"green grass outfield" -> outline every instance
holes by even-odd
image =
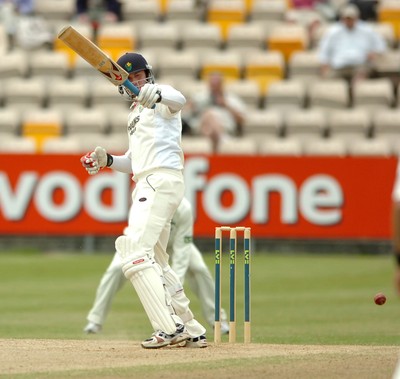
[[[277,344],[366,345],[397,345],[399,341],[399,327],[400,301],[393,289],[393,261],[390,255],[353,255],[259,254],[252,255],[252,338],[255,343]],[[97,285],[112,256],[105,254],[98,255],[63,253],[44,254],[38,253],[2,252],[0,256],[0,295],[1,311],[0,338],[65,339],[113,339],[140,340],[150,336],[151,328],[134,291],[129,283],[117,295],[102,333],[95,336],[87,336],[82,331],[87,313],[92,304]],[[238,340],[243,338],[242,260],[238,258]],[[205,322],[200,312],[199,303],[190,290],[186,290],[192,301],[192,308],[200,321]],[[373,301],[374,294],[381,291],[389,298],[384,306],[376,306]],[[228,310],[228,287],[224,281],[224,307]],[[204,259],[214,273],[212,254],[206,254]],[[223,276],[227,279],[229,259],[225,258]],[[208,338],[212,341],[212,332],[209,328]]]

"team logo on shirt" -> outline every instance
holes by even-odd
[[[193,237],[191,236],[185,236],[184,239],[184,243],[187,244],[191,243],[193,241]]]
[[[131,134],[135,133],[136,129],[136,125],[139,120],[140,120],[140,115],[138,115],[129,123],[128,127],[128,131],[129,135],[133,135]]]

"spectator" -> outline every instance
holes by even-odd
[[[197,134],[209,137],[211,140],[214,153],[218,152],[219,147],[223,140],[229,136],[241,136],[243,133],[243,125],[246,108],[244,102],[238,97],[225,91],[223,81],[223,76],[219,73],[211,73],[208,79],[208,87],[206,91],[192,97],[190,105],[191,110],[191,118],[190,122],[191,126]]]
[[[357,80],[368,78],[372,75],[375,61],[378,55],[383,53],[386,49],[386,43],[384,39],[367,24],[359,20],[359,9],[353,4],[348,4],[340,11],[340,20],[334,25],[323,35],[319,49],[319,54],[321,62],[321,75],[325,78],[330,78],[341,77],[347,79],[351,85]]]
[[[10,50],[16,47],[31,50],[45,48],[50,48],[53,40],[53,38],[49,28],[46,22],[42,17],[35,15],[34,10],[34,4],[33,0],[0,0],[0,22],[4,25],[9,41]]]
[[[84,23],[91,23],[94,29],[97,29],[100,23],[105,22],[117,22],[122,20],[122,16],[121,5],[120,1],[116,0],[96,0],[92,1],[88,0],[76,0],[76,9],[77,13],[78,21]]]

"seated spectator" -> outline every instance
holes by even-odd
[[[223,140],[229,136],[241,136],[243,132],[243,125],[245,114],[245,103],[238,97],[225,91],[223,83],[223,76],[218,73],[211,73],[208,79],[208,87],[206,92],[193,96],[188,105],[191,112],[191,118],[189,122],[195,133],[211,138],[214,153],[218,152],[219,147]]]
[[[3,24],[8,37],[9,47],[11,51],[14,47],[30,50],[45,48],[50,48],[53,40],[53,37],[46,21],[44,18],[34,13],[34,0],[0,0],[0,22]]]
[[[340,11],[340,20],[331,27],[328,30],[323,36],[319,48],[319,54],[321,62],[321,75],[325,78],[333,78],[341,77],[347,79],[351,85],[355,81],[371,77],[374,67],[374,63],[378,55],[382,53],[386,50],[386,43],[380,34],[373,30],[371,26],[359,20],[359,10],[354,4],[348,4]]]
[[[101,22],[114,22],[121,21],[122,17],[121,2],[117,0],[99,0],[95,1],[85,0],[76,0],[76,9],[77,13],[78,21],[84,23],[92,23],[95,29]]]

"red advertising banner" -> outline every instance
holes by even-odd
[[[391,234],[390,217],[391,195],[397,163],[396,158],[354,157],[343,158],[319,157],[309,157],[187,156],[185,166],[186,195],[193,205],[195,216],[195,234],[199,237],[214,237],[214,226],[227,225],[251,226],[253,237],[272,238],[339,239],[389,239]],[[97,175],[89,176],[79,163],[79,155],[0,155],[0,234],[41,235],[45,234],[62,235],[119,235],[126,224],[129,205],[131,181],[129,176],[106,169]]]

